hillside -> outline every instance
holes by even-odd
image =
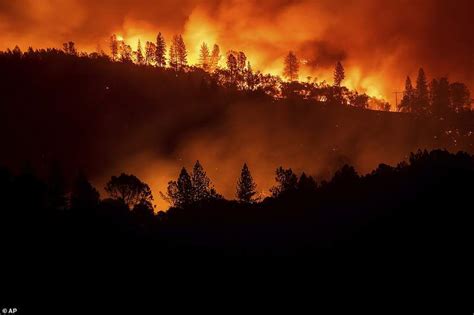
[[[107,178],[121,171],[131,172],[150,184],[157,200],[159,191],[164,191],[169,180],[176,178],[180,168],[200,160],[219,192],[231,199],[234,195],[236,181],[243,162],[248,162],[260,191],[265,195],[274,182],[274,170],[279,166],[292,167],[297,173],[303,170],[315,176],[318,181],[330,178],[336,169],[347,163],[355,166],[359,173],[367,173],[381,163],[393,164],[406,158],[408,153],[421,149],[445,148],[451,151],[464,151],[473,154],[473,114],[454,115],[443,120],[406,114],[365,110],[329,103],[298,99],[276,100],[260,92],[244,92],[217,86],[208,74],[198,69],[184,72],[112,62],[104,58],[91,59],[60,54],[51,54],[38,58],[0,58],[1,83],[0,88],[0,139],[7,150],[0,158],[0,164],[19,169],[29,162],[40,170],[46,168],[54,160],[60,161],[67,174],[72,177],[79,169],[83,169],[100,189]]]

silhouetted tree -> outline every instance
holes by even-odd
[[[336,87],[340,87],[342,83],[342,82],[345,78],[345,71],[341,62],[339,60],[336,64],[334,72],[334,86]]]
[[[99,193],[91,184],[88,180],[86,176],[81,172],[75,180],[72,187],[70,198],[70,208],[73,210],[90,210],[95,209],[98,205],[100,201],[100,197]]]
[[[213,47],[213,48],[210,59],[210,71],[213,72],[218,69],[220,58],[221,60],[220,49],[219,47],[216,43]]]
[[[118,60],[119,52],[119,44],[117,40],[117,36],[114,34],[113,34],[110,39],[110,47],[112,59],[113,61],[117,61]]]
[[[197,202],[217,197],[217,194],[215,190],[211,185],[211,182],[199,161],[196,161],[191,175],[192,189],[193,187],[192,193],[192,197],[193,201]]]
[[[317,184],[315,180],[314,180],[312,176],[308,176],[303,172],[298,181],[297,186],[298,191],[306,193],[311,193],[315,192],[317,188]]]
[[[128,62],[132,62],[132,57],[133,51],[130,45],[126,44],[124,41],[120,41],[119,45],[120,59],[121,61],[126,63]]]
[[[405,88],[404,92],[403,97],[398,107],[398,110],[402,112],[412,112],[414,111],[415,91],[412,85],[412,84],[411,80],[409,76],[407,76],[405,84]]]
[[[298,180],[296,175],[293,173],[292,169],[284,169],[280,166],[276,171],[276,175],[275,179],[277,183],[277,185],[271,188],[270,191],[275,198],[285,193],[293,191],[297,189],[297,184]]]
[[[156,63],[156,52],[157,48],[155,44],[151,42],[147,41],[146,43],[145,52],[145,62],[147,65],[151,65]]]
[[[163,36],[162,36],[161,32],[157,35],[156,46],[156,55],[155,59],[158,66],[161,67],[165,67],[166,63],[166,43]]]
[[[454,111],[459,113],[465,110],[469,110],[471,107],[471,102],[472,102],[469,89],[467,87],[464,83],[455,82],[455,83],[450,84],[449,88],[450,94],[450,108]]]
[[[177,181],[169,181],[167,189],[167,195],[161,193],[161,196],[174,207],[183,208],[187,207],[193,203],[193,187],[190,175],[184,167],[183,167],[180,173]]]
[[[356,183],[359,178],[359,177],[357,173],[353,167],[348,165],[344,165],[342,168],[337,171],[336,172],[332,180],[332,183],[337,185],[346,186],[352,185]]]
[[[182,35],[179,35],[178,40],[178,46],[177,44],[178,50],[177,49],[178,59],[178,63],[181,69],[187,65],[187,52],[186,48]]]
[[[242,167],[240,178],[238,179],[237,186],[236,196],[239,201],[245,203],[252,203],[258,201],[257,193],[256,188],[257,186],[253,179],[251,174],[246,163]]]
[[[429,93],[427,81],[425,73],[423,69],[424,68],[420,68],[418,74],[416,85],[415,93],[414,112],[418,114],[426,113],[428,112],[429,104]]]
[[[169,51],[170,53],[170,66],[176,70],[180,70],[181,69],[185,66],[187,65],[187,53],[184,41],[181,35],[175,35],[173,38],[172,44]]]
[[[258,79],[258,75],[255,75],[253,72],[250,62],[247,63],[247,68],[244,74],[244,78],[247,90],[252,91],[256,90],[257,85],[259,80]]]
[[[63,44],[63,49],[66,54],[71,55],[77,56],[77,49],[75,47],[75,43],[71,41],[68,42]]]
[[[368,108],[369,104],[368,105],[369,97],[367,94],[360,94],[356,92],[354,93],[350,93],[348,97],[349,101],[349,105],[359,108]]]
[[[151,222],[151,220],[154,216],[154,208],[151,202],[145,200],[141,200],[140,202],[133,207],[132,212],[136,218],[137,218],[142,222]]]
[[[135,176],[123,173],[119,176],[112,176],[108,183],[105,185],[105,190],[112,198],[122,200],[131,210],[136,205],[141,202],[152,202],[153,198],[151,190],[147,184],[143,182]]]
[[[433,79],[430,85],[431,112],[435,115],[439,116],[444,115],[449,111],[450,102],[450,98],[449,83],[447,78],[442,78],[439,80]]]
[[[239,52],[237,58],[237,67],[239,72],[242,73],[243,73],[247,64],[247,58],[244,52]]]
[[[20,57],[22,54],[22,52],[18,45],[16,45],[13,50],[12,52],[13,54],[14,55],[18,57]]]
[[[135,51],[136,59],[137,64],[142,65],[145,63],[145,59],[143,54],[142,45],[141,47],[141,42],[142,41],[138,40],[137,49],[136,53]]]
[[[203,70],[208,71],[209,71],[210,63],[210,54],[209,49],[206,43],[204,42],[203,42],[200,48],[199,62],[200,68],[201,66]]]
[[[235,77],[238,71],[238,65],[237,56],[236,58],[237,53],[230,51],[227,55],[227,68],[229,71],[232,78],[236,78]]]
[[[171,44],[169,50],[169,66],[176,71],[178,70],[178,63],[177,46],[177,36],[174,36]]]
[[[290,81],[294,81],[298,80],[299,64],[299,62],[295,54],[294,54],[291,50],[285,58],[284,65],[284,76]]]

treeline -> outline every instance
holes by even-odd
[[[405,88],[401,102],[398,108],[399,111],[425,115],[430,114],[438,117],[442,117],[451,112],[458,113],[470,111],[472,101],[469,89],[464,83],[456,82],[450,83],[447,77],[443,77],[438,79],[434,78],[429,84],[423,68],[420,68],[418,74],[415,87],[414,88],[410,76],[406,78]]]
[[[229,201],[216,193],[200,164],[196,163],[190,175],[183,169],[177,181],[170,182],[167,195],[175,205],[167,211],[155,214],[151,206],[152,196],[149,187],[133,175],[122,174],[111,178],[105,188],[110,197],[101,200],[97,191],[83,175],[79,175],[67,193],[57,164],[53,166],[46,181],[39,179],[31,169],[26,169],[15,177],[3,168],[0,173],[0,190],[3,204],[1,215],[5,224],[2,233],[11,238],[16,235],[30,243],[45,234],[50,235],[50,241],[60,243],[71,238],[81,242],[88,240],[93,247],[105,240],[120,246],[135,239],[151,241],[163,248],[192,248],[200,250],[217,249],[239,254],[247,253],[310,253],[317,248],[356,246],[377,246],[379,250],[408,247],[419,250],[418,246],[442,250],[444,242],[452,247],[472,242],[470,238],[460,238],[470,230],[472,212],[468,207],[474,174],[474,157],[465,153],[451,154],[445,151],[419,151],[395,167],[382,164],[371,173],[363,176],[347,165],[336,172],[330,181],[317,183],[313,178],[302,173],[299,177],[289,169],[277,168],[276,184],[272,189],[272,196],[260,201],[248,168],[244,165],[237,187],[237,200]]]
[[[83,172],[79,172],[72,183],[68,184],[59,162],[53,162],[50,167],[45,180],[37,176],[33,168],[27,165],[23,169],[20,175],[14,176],[5,168],[0,168],[3,192],[13,187],[22,191],[35,192],[35,197],[25,199],[40,201],[35,207],[57,210],[73,210],[91,208],[95,208],[102,202],[116,202],[132,212],[154,212],[154,197],[149,185],[142,181],[134,175],[123,173],[117,176],[112,176],[104,188],[109,197],[101,200],[98,190],[93,187]],[[261,195],[246,163],[243,165],[240,176],[236,180],[235,201],[241,204],[255,204],[266,202],[270,199],[278,199],[283,196],[301,193],[311,195],[322,188],[344,183],[348,185],[356,184],[360,179],[369,178],[375,174],[386,174],[394,172],[401,172],[411,167],[425,163],[441,163],[460,160],[460,167],[471,168],[474,164],[474,158],[466,153],[451,154],[446,151],[433,151],[429,153],[425,150],[410,154],[409,163],[401,162],[395,167],[381,165],[371,174],[360,176],[352,166],[346,165],[339,169],[329,181],[324,180],[319,183],[311,176],[304,172],[297,174],[290,168],[278,167],[275,172],[275,184],[269,191],[271,196],[265,198]],[[223,196],[217,192],[211,181],[200,162],[196,161],[190,173],[184,166],[181,170],[177,179],[169,182],[166,192],[160,192],[160,197],[166,200],[172,208],[189,208],[201,203],[216,200],[225,200]]]
[[[69,55],[90,58],[103,58],[114,62],[133,63],[138,65],[172,69],[176,71],[196,71],[201,70],[209,74],[212,81],[217,85],[242,91],[261,92],[276,98],[295,98],[309,100],[314,100],[324,103],[333,103],[360,108],[368,108],[385,111],[391,110],[390,103],[356,91],[352,91],[343,86],[345,71],[341,61],[335,64],[333,84],[326,82],[316,82],[316,80],[299,81],[299,74],[300,62],[294,51],[290,51],[284,59],[284,68],[283,75],[288,81],[283,80],[278,76],[253,71],[251,64],[244,52],[231,50],[222,56],[219,46],[215,43],[211,51],[206,42],[201,44],[198,64],[193,66],[188,65],[186,45],[181,35],[174,35],[168,49],[163,35],[159,32],[155,43],[147,41],[143,49],[140,39],[137,44],[137,49],[133,50],[131,46],[114,34],[110,39],[110,56],[102,50],[90,54],[78,51],[74,42],[63,43],[63,50],[49,49],[33,50],[31,47],[23,54],[17,45],[14,49],[1,53],[18,57],[38,57],[43,54],[54,54],[63,53]],[[415,89],[412,85],[411,79],[407,77],[405,90],[401,101],[398,105],[397,111],[423,114],[444,115],[449,112],[461,112],[470,110],[472,101],[469,89],[464,83],[456,82],[450,84],[447,78],[434,79],[428,85],[424,70],[420,68]],[[225,67],[220,67],[221,59],[225,59]]]

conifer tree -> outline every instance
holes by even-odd
[[[207,71],[209,71],[210,67],[210,54],[209,49],[206,43],[203,42],[200,49],[199,62],[200,67],[204,70]]]
[[[113,34],[110,39],[110,45],[112,61],[116,61],[118,60],[119,50],[119,45],[117,40],[117,36],[114,34]]]
[[[137,64],[142,65],[143,65],[145,60],[142,49],[141,42],[142,41],[138,40],[136,55],[136,60]]]
[[[236,55],[238,54],[233,51],[229,51],[227,55],[227,68],[229,71],[232,78],[235,78],[236,73],[237,75],[238,67],[238,63]]]
[[[213,72],[218,69],[220,60],[221,58],[219,45],[215,44],[212,51],[210,59],[210,71]]]
[[[342,82],[345,78],[345,71],[341,62],[339,61],[338,61],[335,67],[334,74],[334,86],[339,87],[341,87]]]
[[[177,46],[176,44],[177,51],[176,49],[177,55],[178,67],[181,69],[187,65],[187,52],[186,48],[182,35],[179,35],[177,39]]]
[[[177,181],[172,181],[168,182],[167,195],[161,194],[164,199],[169,202],[172,206],[180,208],[184,208],[192,204],[193,200],[193,187],[190,175],[184,167],[183,167],[180,173]]]
[[[416,85],[415,96],[415,101],[414,106],[415,104],[414,112],[418,114],[426,113],[428,111],[429,105],[429,93],[427,81],[425,73],[423,69],[424,68],[420,68],[418,74]]]
[[[239,180],[238,178],[236,196],[239,201],[245,203],[252,203],[258,201],[258,197],[256,197],[257,193],[256,189],[256,185],[248,168],[247,164],[244,164],[241,173]]]
[[[145,50],[145,63],[148,65],[152,65],[156,63],[156,49],[157,49],[155,44],[151,42],[147,41],[146,43]]]
[[[191,179],[193,190],[193,200],[197,202],[209,199],[217,196],[217,195],[214,189],[211,185],[211,182],[199,161],[196,161],[195,165],[194,165],[192,174]]]
[[[291,169],[284,169],[280,166],[276,171],[276,175],[275,179],[278,184],[270,189],[274,197],[279,197],[281,194],[293,191],[295,191],[297,188],[298,179]]]
[[[247,64],[247,58],[244,52],[239,52],[237,58],[237,67],[239,72],[242,73],[243,73]]]
[[[294,81],[298,80],[299,64],[298,60],[295,54],[294,54],[291,50],[285,58],[284,76],[290,81]]]
[[[156,58],[155,56],[157,66],[161,67],[165,67],[166,63],[166,43],[164,38],[160,32],[157,36],[156,45]]]
[[[398,110],[402,112],[411,112],[415,109],[413,109],[413,105],[415,97],[415,93],[411,80],[409,76],[407,76],[405,84],[405,88],[403,97],[399,106]]]
[[[174,36],[170,47],[169,50],[169,66],[175,70],[177,71],[178,69],[178,60],[177,49],[177,45],[178,39],[177,41],[177,36]]]

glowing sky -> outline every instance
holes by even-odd
[[[176,1],[172,0],[151,1],[143,0],[16,0],[0,0],[0,49],[11,47],[17,44],[24,49],[29,46],[40,47],[60,47],[63,41],[74,40],[80,50],[95,51],[98,47],[108,52],[108,38],[113,33],[120,35],[135,48],[138,40],[154,40],[160,30],[169,42],[173,34],[182,33],[187,44],[190,62],[196,62],[199,46],[205,40],[210,46],[217,42],[224,52],[231,49],[245,51],[255,69],[280,75],[282,71],[282,59],[291,48],[306,64],[301,68],[300,79],[304,79],[308,76],[322,80],[332,81],[332,69],[336,61],[342,60],[347,72],[346,86],[365,92],[372,96],[384,97],[394,104],[393,91],[402,89],[406,74],[415,75],[419,67],[423,66],[429,77],[449,75],[452,80],[464,81],[473,89],[474,77],[472,33],[474,25],[471,15],[474,9],[474,3],[469,0],[450,1],[446,0],[400,0],[396,1],[358,0],[337,1],[331,0],[310,1],[306,0],[220,0],[199,1],[193,0]]]

